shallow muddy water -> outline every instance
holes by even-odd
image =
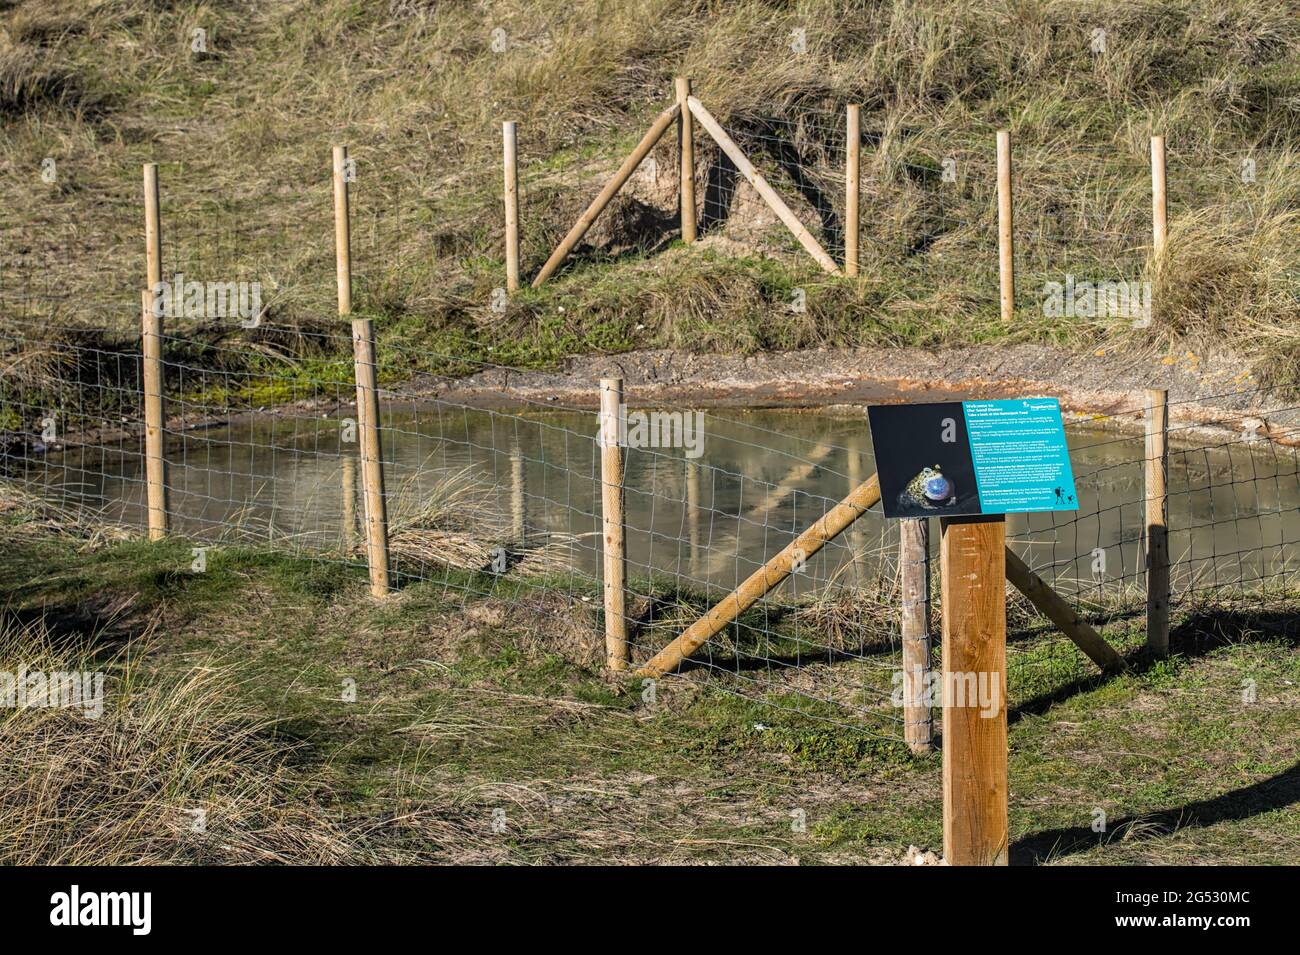
[[[625,458],[629,576],[655,575],[722,589],[740,581],[875,470],[866,418],[784,411],[705,412],[698,458],[679,448],[629,449]],[[600,485],[595,413],[502,413],[431,404],[384,414],[383,450],[391,515],[394,519],[455,483],[474,482],[478,511],[462,501],[449,514],[461,533],[504,546],[549,549],[557,559],[588,575],[600,574]],[[360,497],[356,444],[342,441],[338,419],[264,418],[255,423],[189,432],[169,439],[169,495],[175,529],[197,538],[250,537],[311,548],[336,548],[358,537]],[[1294,568],[1293,544],[1300,539],[1300,483],[1294,451],[1231,441],[1216,448],[1173,446],[1170,456],[1170,547],[1176,587],[1247,584],[1279,578]],[[1069,441],[1081,507],[1077,512],[1009,516],[1008,533],[1035,569],[1064,590],[1099,593],[1141,581],[1143,503],[1143,439],[1101,431],[1073,430]],[[48,497],[98,508],[110,519],[137,526],[145,522],[141,445],[135,442],[8,463]],[[873,512],[810,561],[789,587],[802,594],[834,583],[892,578],[897,529]]]

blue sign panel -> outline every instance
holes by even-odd
[[[962,402],[982,513],[993,514],[1077,510],[1074,482],[1058,400],[1052,398]]]
[[[963,516],[1076,510],[1078,505],[1059,404],[1055,398],[1024,399],[875,406],[868,409],[885,514],[889,517]]]

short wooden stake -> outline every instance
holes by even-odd
[[[1169,615],[1170,573],[1167,534],[1167,431],[1168,425],[1167,390],[1153,389],[1146,392],[1145,475],[1146,530],[1147,646],[1153,653],[1165,655],[1169,648]]]
[[[339,315],[349,315],[352,309],[352,294],[350,256],[350,225],[349,192],[346,173],[348,155],[347,146],[337,145],[332,149],[337,291]]]
[[[941,519],[941,567],[943,611],[942,644],[944,858],[949,865],[1006,865],[1008,860],[1008,796],[1007,773],[1005,528],[1003,519],[953,519]]]
[[[383,597],[389,590],[387,522],[380,431],[380,416],[378,402],[374,336],[371,322],[366,319],[353,319],[352,329],[358,412],[358,435],[360,451],[367,547],[367,557],[372,596]]]
[[[852,277],[858,274],[859,213],[860,207],[860,149],[861,145],[860,106],[852,104],[847,106],[846,121],[846,179],[844,249],[844,270],[846,275]]]
[[[691,79],[678,76],[675,80],[676,102],[679,110],[678,117],[680,175],[679,186],[681,236],[685,244],[693,243],[697,236],[694,170],[695,165],[694,150],[693,123],[687,102],[691,94]]]
[[[932,729],[931,710],[927,694],[930,681],[930,580],[928,523],[927,519],[908,519],[900,522],[901,634],[902,643],[904,740],[914,754],[930,753],[932,745]]]
[[[508,292],[518,291],[520,280],[517,143],[517,127],[514,121],[503,122],[503,156],[504,178],[505,235],[506,285]]]
[[[997,132],[998,219],[1000,278],[1000,310],[1002,322],[1010,324],[1014,316],[1015,283],[1014,278],[1012,176],[1010,133],[1006,130]]]
[[[1167,238],[1167,204],[1166,181],[1165,136],[1152,136],[1151,143],[1152,215],[1153,219],[1153,256],[1158,259],[1163,253]]]
[[[627,642],[626,598],[625,587],[626,564],[624,522],[623,450],[620,441],[620,426],[623,391],[623,379],[612,378],[600,380],[600,424],[601,448],[602,515],[604,574],[605,637],[608,667],[612,670],[624,670],[630,660]]]
[[[155,540],[165,538],[169,527],[166,486],[166,467],[164,453],[164,385],[162,351],[163,320],[161,299],[153,290],[143,290],[142,295],[142,340],[143,372],[142,376],[145,428],[145,454],[147,489],[147,519],[149,538]]]

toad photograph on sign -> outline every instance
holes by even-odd
[[[948,517],[1077,510],[1078,505],[1059,405],[1055,398],[1023,399],[873,406],[868,411],[885,515],[892,518]]]

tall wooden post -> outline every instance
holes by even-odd
[[[691,79],[678,76],[675,80],[675,97],[680,110],[678,118],[680,171],[679,184],[681,234],[684,243],[691,244],[696,240],[697,234],[694,172],[695,162],[694,156],[693,121],[688,104],[688,99],[691,94]]]
[[[518,202],[517,126],[514,121],[503,122],[503,156],[504,178],[505,231],[506,287],[509,292],[518,291],[520,279]]]
[[[354,319],[351,324],[354,354],[354,371],[357,394],[358,439],[360,456],[367,548],[367,558],[372,594],[377,597],[385,596],[389,589],[387,526],[380,434],[374,332],[368,319]],[[352,310],[349,192],[347,178],[347,147],[333,146],[333,176],[338,304],[340,316],[350,315]]]
[[[165,536],[168,528],[165,483],[165,460],[163,454],[163,430],[164,426],[162,357],[163,303],[154,301],[162,279],[160,193],[157,163],[148,163],[143,166],[146,268],[146,288],[142,297],[142,346],[143,360],[142,377],[145,419],[145,443],[147,494],[147,515],[149,538],[156,540]]]
[[[371,321],[367,319],[353,319],[352,328],[358,411],[358,435],[360,451],[367,546],[367,557],[372,596],[383,597],[389,592],[389,577],[386,506],[383,475],[374,337]]]
[[[164,454],[164,385],[162,351],[162,302],[151,289],[142,291],[142,376],[145,429],[145,455],[147,490],[147,522],[149,538],[154,541],[164,538],[168,530],[168,515],[166,491],[166,468]]]
[[[622,379],[610,378],[600,380],[600,416],[603,544],[604,552],[604,589],[605,635],[608,667],[613,670],[625,669],[629,661],[627,634],[625,581],[626,565],[624,523],[623,450],[620,441],[620,428],[623,387]]]
[[[930,581],[928,521],[923,518],[900,521],[901,634],[902,642],[904,739],[913,753],[922,754],[930,752],[932,744],[931,708],[926,693],[930,680]]]
[[[1165,140],[1164,136],[1152,136],[1151,143],[1152,215],[1153,219],[1153,256],[1159,258],[1164,250],[1167,238],[1167,222]]]
[[[347,146],[337,145],[332,149],[337,291],[339,315],[349,315],[352,309],[352,296],[350,254],[350,225],[349,192],[346,174],[348,154]]]
[[[1015,285],[1014,280],[1012,178],[1010,132],[1006,130],[997,132],[998,218],[1000,278],[1000,309],[1002,322],[1009,324],[1014,316]]]
[[[146,163],[143,167],[146,263],[147,289],[154,292],[162,277],[160,207],[160,194],[157,163]]]
[[[845,255],[845,275],[852,277],[858,274],[859,211],[860,203],[860,149],[861,143],[860,106],[852,104],[847,107],[846,120],[846,180],[844,245]]]
[[[964,519],[941,519],[941,565],[943,616],[942,653],[944,837],[944,859],[951,865],[1006,865],[1008,860],[1008,821],[1006,687],[1005,530],[1003,519]]]
[[[1147,622],[1147,646],[1154,654],[1165,655],[1169,647],[1169,608],[1170,574],[1167,535],[1167,429],[1168,425],[1167,390],[1151,389],[1146,392],[1145,477]]]

